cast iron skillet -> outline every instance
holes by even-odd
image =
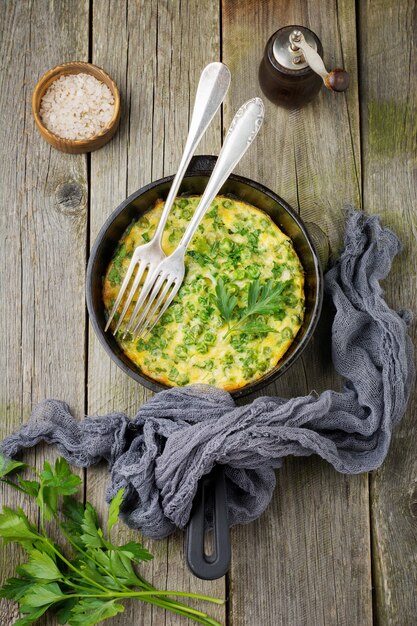
[[[316,326],[321,309],[323,294],[323,278],[317,252],[302,220],[283,199],[259,183],[236,175],[231,175],[219,193],[247,202],[266,212],[273,220],[292,240],[305,272],[305,315],[303,324],[289,349],[274,369],[268,372],[261,378],[232,393],[233,398],[242,397],[262,388],[283,374],[300,355],[308,343]],[[111,333],[104,333],[105,317],[102,296],[102,280],[115,249],[127,226],[153,205],[158,198],[166,198],[174,176],[170,176],[148,184],[132,194],[117,207],[102,227],[92,248],[87,270],[86,291],[87,304],[91,323],[102,345],[114,362],[127,374],[138,382],[154,391],[159,391],[168,387],[145,375],[125,356]],[[187,560],[190,568],[199,578],[210,579],[219,578],[227,572],[230,559],[230,544],[228,528],[225,476],[218,466],[210,475],[202,478],[194,503],[189,525],[187,529]],[[185,195],[202,195],[216,160],[214,156],[198,156],[193,158],[178,192]],[[213,513],[213,538],[214,550],[212,556],[204,553],[204,510],[211,495],[210,508]]]

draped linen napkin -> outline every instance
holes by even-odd
[[[126,489],[122,509],[122,520],[152,538],[164,538],[177,527],[183,528],[187,523],[199,479],[217,464],[225,466],[230,525],[249,522],[260,516],[270,501],[275,485],[275,469],[280,467],[284,457],[318,454],[340,472],[351,474],[370,471],[380,466],[388,451],[393,427],[399,422],[406,408],[414,376],[412,345],[407,329],[411,316],[407,311],[393,311],[385,302],[379,281],[389,274],[393,258],[402,248],[395,234],[381,225],[379,218],[352,211],[348,214],[344,249],[339,259],[325,276],[325,290],[336,308],[332,329],[332,357],[335,370],[347,380],[341,392],[328,390],[318,396],[313,394],[288,400],[277,397],[262,397],[245,406],[237,407],[228,392],[204,385],[194,385],[160,392],[140,408],[133,420],[121,413],[89,417],[76,422],[65,403],[57,400],[47,400],[36,406],[27,424],[4,440],[1,447],[4,454],[11,456],[42,441],[55,445],[60,454],[77,467],[88,467],[104,460],[108,463],[111,477],[106,499],[111,499],[122,486]]]

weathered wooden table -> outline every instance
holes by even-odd
[[[34,404],[46,397],[62,397],[79,417],[115,410],[133,414],[150,394],[119,371],[101,349],[87,321],[84,297],[85,270],[89,249],[103,221],[122,199],[145,183],[174,172],[182,150],[196,83],[204,64],[221,58],[230,67],[233,82],[225,104],[198,152],[218,153],[223,132],[237,107],[250,96],[261,95],[256,73],[267,38],[280,27],[291,23],[307,25],[321,37],[328,66],[342,65],[351,73],[351,85],[345,96],[322,93],[311,106],[290,114],[266,101],[266,125],[237,170],[273,189],[299,211],[304,220],[316,222],[328,236],[333,254],[340,246],[346,205],[353,205],[382,216],[385,224],[392,226],[406,245],[385,287],[392,306],[416,308],[416,105],[415,2],[391,0],[298,0],[177,0],[0,0],[1,117],[0,313],[1,431],[4,436],[27,419]],[[237,626],[358,626],[385,625],[414,626],[417,622],[417,478],[415,408],[413,401],[395,436],[385,466],[370,476],[344,477],[316,458],[288,461],[278,473],[278,485],[271,506],[257,523],[233,529],[233,562],[228,578],[207,584],[191,576],[184,563],[182,533],[160,542],[147,542],[156,558],[146,571],[159,587],[203,591],[227,598],[226,606],[211,611],[222,623]],[[72,60],[90,60],[106,69],[118,83],[124,100],[120,131],[108,145],[90,156],[63,155],[49,147],[36,131],[30,108],[31,92],[40,75],[55,64]],[[286,396],[341,387],[329,361],[329,324],[322,324],[308,350],[285,376],[265,391]],[[112,624],[135,625],[184,624],[184,620],[132,602]],[[86,497],[104,512],[105,467],[86,472]],[[2,574],[10,574],[20,554],[9,545],[3,554]],[[12,624],[10,609],[1,604],[0,624]],[[30,456],[38,464],[53,451],[40,448]],[[130,532],[120,527],[120,536]]]

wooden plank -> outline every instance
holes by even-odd
[[[415,312],[417,306],[416,277],[417,189],[416,185],[417,115],[417,100],[415,88],[417,76],[417,63],[414,47],[417,24],[415,6],[412,2],[397,3],[392,0],[360,3],[360,34],[361,116],[363,135],[364,210],[381,215],[383,222],[393,228],[404,245],[404,250],[394,264],[393,271],[384,286],[387,299],[394,308],[409,308]],[[417,486],[417,458],[415,452],[415,429],[416,397],[415,391],[405,417],[394,434],[390,452],[384,466],[371,477],[371,515],[373,539],[373,560],[377,623],[381,625],[413,626],[416,622],[417,608]],[[414,322],[411,331],[415,343],[416,337],[416,326]]]
[[[266,626],[358,624],[369,626],[372,622],[372,615],[367,477],[348,477],[340,475],[318,459],[289,460],[277,474],[278,485],[272,503],[262,518],[254,524],[234,529],[231,580],[230,616],[232,626],[259,624]],[[356,48],[355,3],[351,0],[336,1],[332,0],[312,4],[302,0],[288,3],[223,0],[223,58],[232,71],[232,86],[225,107],[225,124],[229,123],[234,112],[245,99],[262,94],[256,77],[266,41],[273,32],[288,24],[301,24],[310,28],[321,37],[327,67],[344,66],[351,73],[352,84],[346,95],[338,95],[322,92],[313,104],[291,113],[274,105],[265,99],[266,111],[264,128],[238,168],[239,172],[265,184],[284,197],[306,221],[316,223],[328,237],[333,255],[339,250],[344,219],[343,209],[347,204],[360,205],[360,154]],[[279,381],[262,392],[289,397],[340,386],[341,382],[333,373],[329,352],[330,330],[326,313],[304,357]]]
[[[84,156],[65,155],[50,148],[37,133],[31,111],[31,95],[36,82],[45,71],[61,62],[88,58],[88,0],[73,0],[42,2],[9,2],[2,0],[0,12],[2,17],[0,92],[2,122],[0,126],[0,144],[2,148],[2,159],[0,193],[0,272],[0,317],[2,326],[0,358],[0,368],[3,373],[0,400],[2,411],[1,437],[5,436],[26,420],[33,405],[47,397],[64,398],[79,417],[84,412],[84,367],[85,335],[84,275],[86,253],[87,193],[86,160]],[[8,545],[2,552],[1,571],[5,575],[12,573],[22,554]],[[28,503],[7,490],[2,496],[5,502],[28,508]],[[13,607],[9,605],[0,616],[1,624],[11,618]],[[28,456],[39,465],[44,457],[40,450]]]
[[[174,173],[180,158],[187,131],[190,112],[200,72],[207,63],[219,59],[219,16],[218,1],[209,0],[204,11],[195,3],[154,1],[121,3],[101,0],[93,3],[93,40],[92,61],[111,73],[121,90],[123,109],[120,131],[107,146],[91,156],[91,242],[111,211],[129,194],[143,185],[164,175]],[[134,416],[141,404],[152,395],[117,369],[107,357],[91,331],[89,335],[88,374],[88,413],[93,414],[116,410]],[[205,583],[191,576],[186,567],[183,552],[183,533],[179,533],[164,541],[143,541],[155,556],[154,562],[143,568],[143,575],[160,588],[202,592],[222,597],[225,593],[224,581]],[[179,625],[185,623],[184,619],[136,603],[127,604],[125,614],[113,620],[113,624]],[[104,515],[107,509],[104,501],[107,471],[94,468],[88,472],[87,496]],[[199,148],[199,153],[216,152],[220,145],[220,114]],[[220,621],[224,620],[225,608],[204,605],[207,611]],[[119,527],[120,538],[133,537],[138,541],[138,533],[129,533],[126,528]]]

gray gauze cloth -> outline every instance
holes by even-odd
[[[382,227],[377,217],[368,217],[358,211],[348,214],[344,252],[325,278],[325,287],[334,304],[335,314],[332,330],[332,351],[334,367],[347,381],[342,392],[328,390],[318,396],[313,394],[288,400],[277,397],[259,397],[246,406],[237,407],[228,392],[204,385],[196,385],[160,392],[140,408],[133,421],[121,413],[90,417],[76,422],[65,403],[47,399],[35,408],[28,424],[2,442],[2,452],[10,456],[41,441],[56,445],[59,452],[74,466],[88,467],[104,459],[109,465],[111,480],[106,497],[109,501],[122,486],[126,489],[121,516],[127,524],[154,538],[165,537],[177,527],[183,528],[187,523],[199,479],[219,463],[225,467],[230,525],[249,522],[260,516],[270,501],[275,484],[275,471],[287,455],[304,456],[318,454],[340,472],[352,474],[373,470],[381,465],[387,453],[392,430],[404,413],[412,384],[414,370],[411,341],[407,332],[410,313],[392,311],[384,300],[379,281],[388,275],[393,258],[400,250],[399,241],[391,231]]]

